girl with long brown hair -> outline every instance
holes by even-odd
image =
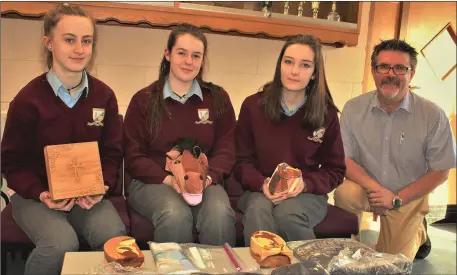
[[[136,211],[151,221],[154,227],[154,242],[193,242],[193,229],[198,230],[200,243],[219,245],[228,242],[235,245],[235,217],[223,185],[224,178],[230,173],[235,162],[235,140],[234,133],[236,125],[234,111],[228,95],[220,86],[203,81],[202,77],[208,49],[205,35],[195,26],[188,24],[181,24],[170,33],[168,41],[160,67],[158,80],[135,94],[130,102],[125,119],[125,169],[134,179],[128,188],[128,200]],[[197,141],[202,151],[208,157],[209,165],[208,180],[202,196],[196,205],[190,205],[182,198],[186,196],[182,186],[174,175],[165,171],[166,155],[172,148],[177,140],[182,138],[191,138]]]
[[[345,174],[344,154],[337,114],[338,110],[333,101],[325,79],[324,64],[319,40],[309,35],[298,35],[287,41],[280,52],[273,80],[265,85],[261,91],[246,98],[242,105],[237,125],[236,135],[237,143],[237,163],[234,170],[235,178],[241,183],[245,190],[237,206],[245,213],[243,221],[245,243],[248,244],[252,233],[258,230],[266,230],[280,235],[287,241],[309,239],[314,238],[313,227],[323,220],[327,212],[327,194],[342,182]],[[283,192],[271,194],[268,188],[269,178],[277,166],[284,162],[301,171],[302,176],[297,181],[295,186]]]

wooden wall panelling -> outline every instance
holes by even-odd
[[[156,6],[110,2],[73,2],[87,10],[100,22],[104,22],[115,21],[120,23],[133,24],[147,23],[152,26],[170,27],[185,22],[194,24],[200,27],[204,27],[216,33],[238,33],[242,35],[252,35],[262,34],[270,38],[283,39],[289,36],[301,33],[311,34],[316,36],[326,43],[332,43],[339,42],[339,45],[344,45],[353,46],[357,45],[360,26],[356,28],[329,26],[327,21],[315,21],[321,24],[314,24],[297,21],[229,13],[206,11],[181,8],[180,2],[176,2],[173,7]],[[41,17],[58,3],[54,2],[3,2],[1,6],[2,15],[7,15],[13,13],[17,13],[23,16]],[[360,22],[360,18],[362,2],[360,2],[357,9],[359,10],[358,22]]]

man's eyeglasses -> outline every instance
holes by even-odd
[[[388,74],[391,68],[395,75],[405,75],[408,71],[409,70],[413,69],[411,68],[399,65],[394,66],[392,67],[386,64],[380,64],[382,65],[378,65],[374,66],[376,72],[382,74]]]

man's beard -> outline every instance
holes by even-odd
[[[381,87],[384,85],[394,85],[398,87],[398,89],[396,92],[387,94],[388,93],[383,93],[381,92],[385,98],[390,100],[396,97],[400,92],[400,80],[397,78],[393,76],[387,76],[381,83]]]

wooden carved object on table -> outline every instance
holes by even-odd
[[[286,265],[291,264],[293,255],[292,251],[288,248],[286,243],[280,236],[270,232],[266,231],[257,231],[252,234],[250,242],[250,251],[251,255],[259,264],[261,268],[274,268]]]
[[[105,194],[104,183],[99,152],[98,146],[98,142],[86,142],[82,143],[78,143],[55,145],[45,146],[44,153],[48,180],[49,190],[51,194],[52,200],[58,200],[88,196]]]
[[[125,267],[136,267],[136,268],[144,266],[144,255],[136,243],[135,239],[128,236],[119,236],[111,239],[107,241],[104,245],[104,254],[106,263],[116,262]]]

